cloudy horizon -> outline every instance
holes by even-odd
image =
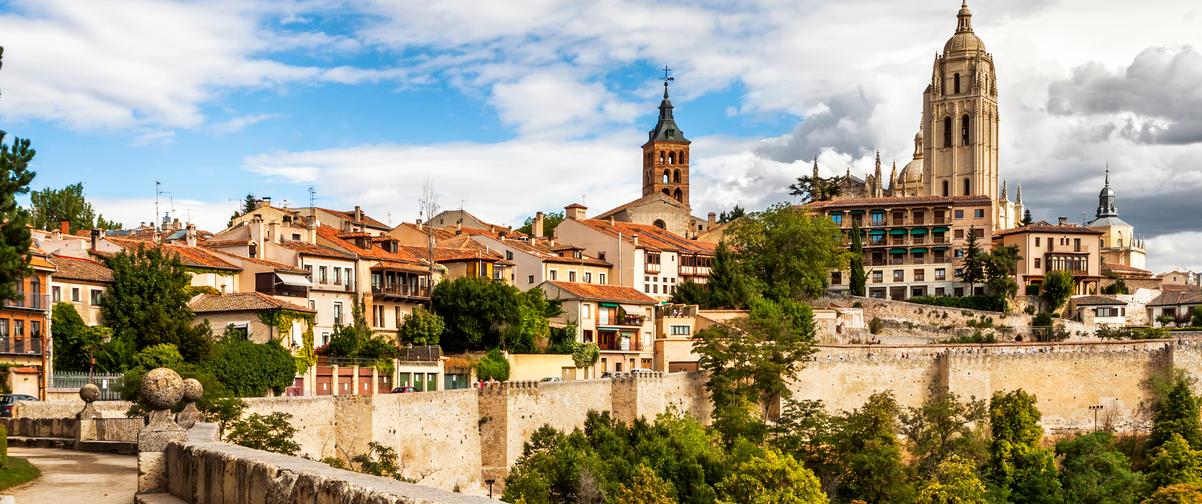
[[[308,0],[194,3],[150,0],[122,0],[103,5],[65,0],[0,0],[0,46],[6,47],[0,77],[0,130],[31,139],[37,149],[35,188],[82,182],[99,212],[130,225],[153,219],[154,180],[164,183],[163,207],[216,231],[248,191],[294,206],[308,205],[307,187],[316,187],[319,206],[347,208],[357,205],[390,224],[416,219],[421,185],[431,180],[445,209],[460,207],[498,224],[519,225],[527,215],[581,201],[597,212],[639,196],[640,149],[657,111],[663,65],[673,68],[672,96],[679,125],[692,141],[692,204],[699,215],[737,205],[756,210],[788,198],[787,187],[817,155],[824,174],[869,173],[877,149],[887,164],[909,162],[932,61],[954,29],[959,0],[645,3],[535,0],[498,3]],[[1148,238],[1149,269],[1202,268],[1202,165],[1202,35],[1195,29],[1202,7],[1186,1],[1161,1],[1154,7],[1115,0],[972,0],[973,25],[997,64],[1001,129],[1000,176],[1008,180],[1011,198],[1019,184],[1036,219],[1092,218],[1107,165],[1121,216]]]

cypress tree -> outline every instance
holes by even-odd
[[[850,260],[850,291],[853,296],[864,296],[866,289],[866,273],[864,267],[862,238],[860,229],[857,222],[853,222],[851,250],[852,254]]]
[[[740,309],[746,307],[750,293],[746,280],[736,263],[735,258],[724,240],[718,244],[707,284],[709,288],[709,308],[716,308]]]

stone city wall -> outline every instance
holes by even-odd
[[[371,397],[371,440],[397,450],[398,460],[404,464],[404,476],[420,481],[424,485],[445,489],[481,488],[481,443],[477,392],[473,388],[432,393],[383,394]]]
[[[62,418],[73,417],[84,408],[84,402],[80,397],[77,389],[74,398],[67,400],[43,401],[19,401],[12,407],[12,418]],[[93,403],[96,410],[105,418],[124,418],[126,412],[133,405],[129,401],[97,401]]]
[[[861,305],[866,323],[876,317],[895,326],[913,327],[912,332],[930,333],[933,338],[941,339],[953,336],[947,328],[967,328],[970,320],[980,321],[987,318],[991,319],[994,327],[1026,328],[1030,326],[1033,316],[1025,314],[1022,309],[1027,300],[1026,296],[1020,296],[1015,300],[1016,308],[1010,313],[1005,313],[935,306],[908,302],[873,298],[829,295],[821,298],[815,303],[816,307],[825,305],[850,306],[857,302]],[[1072,340],[1091,339],[1095,328],[1077,321],[1063,319],[1055,319],[1055,324],[1062,324]]]
[[[327,457],[336,457],[335,436],[337,422],[335,418],[335,396],[307,396],[301,397],[244,398],[246,405],[244,415],[257,414],[266,415],[276,411],[291,414],[290,424],[298,430],[293,439],[301,448],[301,454],[317,460]]]

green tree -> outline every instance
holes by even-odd
[[[438,283],[432,294],[432,311],[443,318],[445,328],[439,343],[445,351],[452,353],[498,347],[505,349],[517,348],[528,344],[533,345],[538,333],[543,330],[547,311],[552,310],[552,303],[547,302],[540,289],[535,293],[524,296],[517,288],[480,277],[465,277]],[[540,295],[545,303],[539,303]]]
[[[504,295],[515,296],[518,310],[510,320],[500,325],[500,347],[519,353],[531,353],[545,349],[550,337],[549,318],[557,316],[561,313],[561,302],[548,300],[543,290],[537,288],[522,292],[515,288],[502,284]]]
[[[803,400],[799,401],[789,400],[783,402],[783,412],[773,429],[771,445],[779,448],[785,453],[791,454],[807,467],[812,469],[820,480],[825,493],[832,494],[846,470],[847,457],[840,450],[844,420],[826,412],[821,401]]]
[[[746,213],[745,209],[737,204],[729,211],[721,211],[717,220],[719,224],[725,224],[733,221],[745,215]]]
[[[984,256],[983,261],[986,285],[990,296],[994,298],[997,311],[1008,312],[1009,301],[1017,294],[1018,286],[1016,279],[1018,262],[1022,259],[1017,246],[998,246],[991,249],[989,253]]]
[[[590,368],[595,365],[599,358],[599,347],[594,343],[581,343],[576,345],[571,355],[573,360],[574,366],[579,369],[582,368]]]
[[[714,424],[730,444],[741,435],[756,441],[764,435],[764,424],[770,405],[781,399],[789,399],[790,393],[787,384],[797,376],[806,357],[813,353],[814,330],[812,309],[808,306],[788,300],[777,302],[761,299],[753,302],[748,318],[734,321],[729,325],[717,325],[697,333],[693,349],[700,356],[698,366],[709,373],[706,384],[714,404]]]
[[[486,381],[494,380],[499,381],[504,381],[508,380],[510,373],[510,364],[502,352],[498,349],[494,348],[487,353],[484,357],[479,360],[476,367],[478,379]]]
[[[1202,327],[1202,305],[1196,305],[1191,308],[1192,318],[1190,326],[1194,327]]]
[[[810,175],[804,175],[797,178],[797,181],[789,186],[790,195],[799,197],[803,204],[818,201],[824,201],[832,199],[840,194],[839,183],[840,177],[834,177],[826,178]]]
[[[1158,398],[1154,408],[1153,425],[1147,444],[1150,450],[1160,446],[1174,436],[1181,436],[1193,449],[1202,449],[1202,423],[1200,423],[1200,411],[1198,398],[1193,395],[1189,379],[1181,373],[1175,373],[1170,387],[1163,396]]]
[[[254,194],[247,193],[240,207],[231,216],[227,223],[227,228],[233,225],[234,220],[255,210],[256,206],[256,199]]]
[[[395,449],[373,441],[368,443],[368,452],[353,456],[350,461],[357,466],[357,471],[366,474],[394,479],[411,483],[417,483],[416,479],[411,479],[404,476],[404,466],[400,461]]]
[[[864,267],[862,235],[858,222],[853,222],[851,233],[850,280],[849,286],[851,295],[856,296],[865,296],[867,279]]]
[[[958,395],[933,386],[931,392],[920,407],[910,408],[901,414],[901,431],[907,441],[907,451],[913,459],[913,464],[918,474],[924,477],[931,476],[943,462],[953,457],[974,464],[981,464],[987,456],[987,436],[982,427],[988,422],[987,402],[971,398],[966,402],[961,402]]]
[[[175,345],[166,343],[147,346],[133,355],[133,364],[148,370],[163,367],[175,369],[185,364],[184,360],[178,349]]]
[[[234,421],[227,437],[227,442],[255,449],[295,456],[300,450],[300,446],[293,440],[297,431],[290,423],[292,415],[288,413],[274,412],[267,415],[251,414],[244,419]]]
[[[707,304],[704,308],[735,309],[741,309],[746,307],[752,295],[752,291],[748,284],[748,277],[740,268],[738,261],[724,239],[716,246],[715,257],[711,264],[710,273],[705,286],[708,291]]]
[[[707,308],[710,303],[709,296],[709,288],[704,284],[698,283],[688,279],[678,284],[672,294],[669,301],[674,304],[697,305],[703,308]]]
[[[671,485],[658,476],[650,467],[640,464],[636,470],[630,485],[622,485],[619,489],[616,500],[617,504],[676,504],[675,500],[671,497],[672,489]]]
[[[290,353],[276,340],[261,344],[239,339],[223,339],[214,346],[211,354],[200,366],[221,382],[231,395],[246,397],[264,396],[268,389],[280,394],[287,387],[293,384],[296,373],[295,362]]]
[[[896,401],[888,391],[871,395],[862,407],[847,415],[838,438],[839,451],[846,460],[845,470],[836,493],[846,500],[856,499],[874,503],[908,503],[914,500],[914,489],[909,481],[906,467],[902,460],[902,448],[897,436],[899,429],[897,419],[899,411]]]
[[[74,307],[69,303],[55,303],[52,313],[52,332],[54,369],[63,371],[90,372],[98,370],[102,372],[121,372],[131,361],[133,349],[121,346],[119,341],[110,341],[111,331],[107,326],[87,326]]]
[[[82,183],[74,183],[60,189],[48,188],[30,193],[31,207],[31,224],[35,229],[48,230],[59,229],[61,221],[66,220],[69,224],[69,232],[74,233],[78,231],[95,228],[104,229],[116,229],[121,227],[120,223],[109,221],[96,214],[92,205],[86,200]]]
[[[3,143],[6,133],[0,129],[0,300],[16,299],[18,295],[16,284],[32,271],[29,266],[30,258],[31,234],[28,227],[29,212],[17,204],[17,195],[26,194],[35,175],[28,167],[37,152],[31,148],[29,139],[14,138],[12,145]]]
[[[543,235],[536,238],[549,238],[554,236],[553,233],[554,229],[565,219],[565,215],[563,211],[549,211],[544,213]],[[533,225],[536,218],[532,216],[526,218],[523,225],[516,231],[533,236]]]
[[[1062,503],[1062,489],[1057,476],[1054,458],[1050,450],[1041,447],[1042,430],[1038,423],[1041,417],[1036,405],[1036,398],[1021,389],[1009,392],[995,392],[990,400],[989,411],[992,438],[989,449],[990,455],[985,471],[1000,497],[1005,497],[1012,502],[1035,503]]]
[[[1145,482],[1142,473],[1132,472],[1130,460],[1115,445],[1115,436],[1108,432],[1097,432],[1057,442],[1056,452],[1061,461],[1060,479],[1066,502],[1089,504],[1135,504],[1144,493]]]
[[[1022,226],[1026,226],[1032,224],[1033,220],[1032,215],[1029,209],[1025,209],[1023,217],[1021,221]]]
[[[1064,270],[1046,271],[1041,287],[1040,296],[1047,306],[1049,311],[1055,313],[1065,304],[1072,295],[1074,290],[1074,283],[1072,273]]]
[[[717,484],[719,495],[717,502],[721,504],[815,504],[828,502],[826,496],[821,490],[818,479],[815,475],[792,457],[767,448],[762,455],[754,457],[735,466],[729,475]]]
[[[970,290],[975,292],[975,288],[976,284],[986,281],[985,259],[985,255],[980,246],[975,227],[970,227],[963,255],[963,265],[959,276],[962,281],[970,285]]]
[[[807,210],[780,203],[762,212],[752,213],[734,223],[726,234],[730,247],[736,251],[741,270],[747,273],[759,292],[774,300],[810,298],[819,296],[826,291],[829,271],[846,269],[849,254],[842,244],[842,233],[830,220],[811,216]]]
[[[113,338],[132,342],[135,350],[161,343],[175,344],[187,362],[197,362],[208,354],[211,344],[207,327],[193,325],[193,313],[188,305],[189,297],[186,289],[190,283],[189,274],[177,257],[166,255],[160,247],[140,246],[132,251],[124,251],[108,259],[107,264],[112,271],[114,280],[101,299],[102,316],[105,322],[113,331]]]
[[[1178,434],[1173,434],[1171,438],[1153,450],[1148,465],[1148,481],[1154,489],[1176,484],[1202,484],[1202,452],[1192,449],[1187,440]]]
[[[1190,484],[1179,484],[1166,486],[1159,489],[1155,492],[1147,499],[1143,500],[1140,504],[1202,504],[1202,484],[1194,483]]]
[[[441,317],[428,311],[423,306],[417,306],[405,320],[398,332],[398,339],[401,344],[422,345],[438,345],[440,336],[445,331],[445,325]]]
[[[987,489],[976,474],[976,467],[972,462],[956,455],[952,455],[937,464],[929,477],[920,487],[915,504],[975,504],[987,502]]]

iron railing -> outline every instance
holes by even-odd
[[[18,292],[18,299],[10,299],[2,301],[5,308],[14,308],[38,310],[45,311],[50,309],[50,295],[46,294],[37,294]]]
[[[50,388],[71,389],[78,389],[88,383],[94,383],[100,390],[100,400],[122,400],[121,393],[123,382],[123,375],[118,373],[93,373],[90,378],[87,372],[54,372],[50,378]]]
[[[0,354],[13,354],[40,355],[42,351],[42,339],[37,336],[21,338],[15,338],[8,336],[0,336]]]

